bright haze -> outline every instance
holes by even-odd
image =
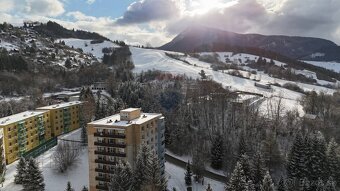
[[[18,25],[24,20],[44,21],[52,20],[70,28],[94,31],[113,39],[123,40],[129,43],[150,44],[154,46],[159,46],[167,42],[180,32],[192,25],[201,25],[239,33],[257,33],[269,35],[285,35],[319,37],[331,40],[339,44],[340,40],[340,0],[334,0],[230,0],[109,0],[0,0],[0,22],[7,22]]]

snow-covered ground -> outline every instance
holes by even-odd
[[[329,62],[313,61],[303,61],[305,62],[312,65],[325,68],[330,70],[334,70],[335,72],[339,72],[340,74],[340,63],[336,62]]]
[[[64,41],[67,46],[76,48],[80,48],[86,53],[88,53],[94,55],[96,58],[101,59],[102,59],[104,54],[103,55],[102,49],[105,48],[109,48],[120,47],[114,43],[109,41],[105,41],[102,43],[91,44],[91,41],[93,40],[87,40],[79,39],[70,38],[66,39],[59,39],[55,42]]]
[[[47,151],[36,159],[39,164],[40,169],[42,170],[46,186],[46,191],[60,191],[65,190],[68,181],[70,181],[73,187],[76,191],[80,191],[84,185],[88,187],[89,181],[88,158],[88,153],[86,147],[82,152],[80,158],[70,169],[68,169],[66,173],[60,173],[55,170],[55,164],[53,163],[52,156],[54,151],[56,147],[54,147]],[[16,169],[17,161],[7,166],[5,181],[2,189],[0,186],[0,190],[9,191],[21,191],[23,186],[14,184],[14,176],[16,173]],[[80,140],[80,130],[77,130],[70,133],[60,137],[61,138],[71,140]]]
[[[186,191],[186,187],[184,178],[185,176],[185,170],[172,164],[167,162],[165,165],[166,174],[168,178],[168,189],[172,191],[173,188],[176,188],[177,191]],[[204,185],[200,184],[202,183],[197,183],[193,180],[192,186],[192,190],[195,191],[205,191],[208,186],[209,183],[214,191],[223,191],[224,189],[225,184],[220,182],[215,181],[207,178],[204,178]]]
[[[13,49],[18,49],[18,47],[17,46],[10,43],[6,42],[1,39],[0,38],[1,43],[0,41],[0,48],[4,48],[8,51],[15,50]]]
[[[134,72],[138,73],[149,70],[158,70],[168,72],[174,74],[185,75],[194,78],[199,78],[199,72],[202,70],[215,81],[222,84],[225,87],[230,87],[234,90],[244,91],[262,94],[266,97],[279,96],[283,97],[285,105],[287,103],[286,109],[289,110],[297,108],[302,113],[302,107],[297,103],[303,94],[296,92],[284,88],[272,86],[272,91],[254,86],[254,82],[253,80],[237,77],[230,75],[223,71],[213,71],[211,68],[209,63],[202,62],[195,58],[191,57],[187,57],[184,59],[190,63],[189,64],[170,58],[165,55],[165,51],[152,49],[143,49],[131,47],[132,57],[135,67]],[[258,78],[257,79],[261,78],[261,83],[277,83],[282,85],[286,83],[294,83],[306,91],[314,91],[332,94],[335,90],[319,86],[301,83],[292,82],[271,77],[259,71],[256,75],[251,74],[250,79]],[[255,58],[255,56],[248,55],[241,58],[249,57],[249,59]],[[222,55],[226,53],[218,53]],[[240,54],[236,54],[240,57]]]

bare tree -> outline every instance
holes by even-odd
[[[81,147],[79,143],[62,141],[62,142],[59,143],[53,155],[53,161],[55,164],[58,171],[62,173],[66,171],[67,171],[68,167],[69,167],[75,163],[78,160],[81,153]]]

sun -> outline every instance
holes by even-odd
[[[233,0],[191,0],[190,2],[190,6],[193,13],[198,14],[203,14],[213,9],[218,8],[231,6],[237,3],[239,1]]]

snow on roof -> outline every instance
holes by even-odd
[[[41,110],[45,110],[58,109],[71,106],[78,105],[82,103],[81,101],[74,101],[72,102],[68,102],[52,105],[46,106],[38,108],[36,109]]]
[[[0,118],[0,126],[5,126],[14,123],[19,122],[26,119],[36,116],[41,115],[49,111],[39,110],[40,111],[34,110],[36,111],[27,111],[20,113],[5,117],[4,118]]]
[[[130,121],[121,121],[120,118],[120,114],[117,114],[89,123],[91,125],[110,126],[114,128],[115,127],[127,127],[133,124],[142,124],[148,121],[162,116],[162,114],[154,113],[141,113],[141,116],[137,118]]]
[[[130,112],[138,110],[140,110],[140,108],[128,108],[120,111],[123,112]]]

